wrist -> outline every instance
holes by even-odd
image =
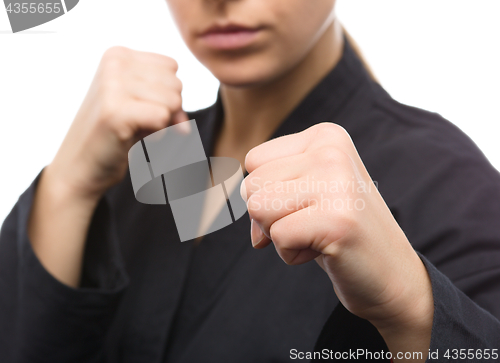
[[[88,195],[80,194],[62,179],[56,177],[49,165],[42,172],[38,181],[28,222],[28,234],[34,252],[42,265],[54,278],[71,287],[78,287],[86,235],[92,216],[99,200],[96,196],[92,197]]]
[[[431,282],[427,270],[418,255],[415,253],[416,268],[413,272],[405,295],[401,297],[397,304],[399,307],[394,309],[400,312],[395,314],[389,318],[370,322],[377,328],[386,343],[390,351],[394,354],[398,352],[422,352],[423,360],[412,360],[425,362],[430,344],[433,320],[434,316],[434,302]]]
[[[43,189],[46,194],[50,195],[52,201],[57,204],[61,204],[79,206],[84,209],[94,209],[104,193],[100,191],[87,189],[72,181],[64,176],[63,173],[59,173],[54,164],[49,164],[42,172],[39,189]]]
[[[406,304],[407,308],[405,312],[391,318],[383,320],[370,321],[383,336],[396,337],[411,331],[412,334],[429,333],[432,327],[434,309],[432,296],[426,296],[414,301]]]

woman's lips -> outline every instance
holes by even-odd
[[[208,47],[219,50],[233,50],[246,47],[252,43],[257,37],[262,28],[250,28],[233,25],[221,27],[216,26],[209,29],[201,34],[200,38]]]

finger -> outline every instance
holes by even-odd
[[[271,238],[281,258],[288,264],[294,264],[303,263],[312,260],[328,249],[332,250],[331,244],[336,242],[337,236],[341,236],[343,232],[341,226],[336,225],[334,221],[323,219],[320,214],[316,213],[314,205],[301,209],[278,220],[271,225],[270,232]]]
[[[256,221],[266,236],[270,238],[270,227],[277,220],[317,202],[309,190],[301,191],[293,187],[288,190],[281,186],[282,182],[278,182],[266,187],[255,193],[248,199],[247,206],[248,211],[251,218]],[[298,185],[302,180],[298,180],[293,184]]]
[[[147,102],[136,100],[131,100],[125,102],[118,118],[118,123],[117,128],[119,129],[127,127],[131,130],[131,134],[137,135],[140,134],[144,136],[151,133],[162,129],[166,127],[170,124],[171,117],[171,113],[168,107],[155,103]]]
[[[178,124],[183,127],[178,127],[178,131],[188,134],[191,132],[191,127],[187,114],[181,110],[171,116],[170,121],[166,123],[159,121],[158,125],[154,124],[150,125],[149,123],[144,123],[141,129],[136,132],[136,139],[139,140],[149,135],[153,132],[164,128],[173,125]]]
[[[334,145],[344,151],[354,155],[352,152],[353,146],[352,141],[345,129],[338,125],[330,122],[324,122],[313,126],[299,133],[283,136],[266,142],[252,149],[247,153],[245,161],[246,169],[249,173],[266,163],[286,157],[303,153],[310,149],[315,149],[320,148],[328,144]]]
[[[286,250],[282,249],[277,251],[282,260],[289,265],[298,265],[309,262],[321,255],[321,254],[311,249],[295,250]]]
[[[310,141],[307,132],[305,135],[302,131],[301,133],[283,136],[266,142],[250,150],[247,154],[245,160],[245,168],[250,173],[259,167],[269,162],[303,153],[306,149]]]
[[[264,234],[263,235],[262,229],[258,224],[257,222],[252,219],[251,220],[251,238],[252,244],[255,249],[261,249],[266,247],[270,244],[272,243],[271,239]]]
[[[130,81],[126,83],[126,93],[131,97],[138,100],[149,102],[153,102],[165,105],[170,108],[173,113],[176,112],[182,108],[182,100],[181,93],[174,89],[164,85],[158,84],[151,84],[140,81]]]
[[[243,180],[240,193],[245,201],[249,199],[253,193],[257,192],[276,182],[283,182],[283,186],[286,187],[287,182],[297,179],[301,173],[303,168],[304,158],[302,154],[298,155],[295,155],[272,161],[259,167],[253,171]]]
[[[175,72],[178,70],[178,63],[174,59],[164,55],[156,53],[144,51],[133,50],[133,58],[145,64],[145,66],[150,66],[152,63],[161,67],[165,67]]]
[[[133,82],[140,83],[177,91],[181,94],[183,87],[181,80],[170,70],[164,68],[166,67],[161,67],[153,65],[149,65],[146,69],[136,67],[132,70],[128,76],[128,79]]]
[[[178,124],[187,121],[189,121],[189,118],[187,114],[182,109],[173,114],[172,119],[172,124]]]
[[[324,256],[326,256],[322,254],[318,256],[315,259],[315,260],[322,269],[323,269],[326,273],[327,271],[325,267]]]
[[[175,113],[172,117],[171,124],[175,125],[179,124],[179,130],[188,134],[191,132],[191,126],[189,122],[186,122],[190,120],[189,119],[186,113],[181,109],[181,110]]]

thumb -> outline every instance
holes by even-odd
[[[182,110],[180,110],[173,114],[172,119],[172,125],[175,125],[182,122],[188,121],[189,119],[186,113],[181,109]]]
[[[173,114],[170,119],[168,126],[170,126],[185,122],[182,126],[179,126],[179,131],[189,134],[191,132],[191,128],[189,123],[184,121],[189,121],[188,115],[181,109]],[[157,129],[152,130],[150,129],[142,129],[137,132],[133,139],[132,144],[133,144],[149,135],[153,132],[158,131]]]
[[[326,267],[325,269],[324,255],[323,254],[319,255],[319,256],[315,258],[315,260],[322,269],[326,272],[327,272]]]
[[[185,121],[189,121],[189,119],[186,113],[181,109],[181,110],[177,112],[172,116],[171,125],[181,124],[182,122],[182,131],[186,133],[190,133],[191,132],[191,128],[189,123]]]

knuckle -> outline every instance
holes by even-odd
[[[331,124],[334,125],[336,132],[335,130],[336,137],[342,141],[342,143],[348,147],[350,147],[348,145],[352,144],[352,140],[350,135],[345,128],[340,125],[336,124]]]
[[[336,132],[336,129],[333,123],[329,122],[323,122],[315,125],[313,127],[318,136],[325,137],[330,136]]]
[[[133,55],[135,51],[125,47],[120,46],[116,46],[110,48],[106,50],[102,57],[100,67],[105,78],[106,77],[122,78],[127,75],[133,66]]]
[[[344,209],[341,213],[337,213],[336,218],[337,229],[335,233],[336,233],[336,240],[335,244],[340,248],[344,245],[342,244],[347,242],[349,239],[344,237],[351,233],[352,231],[356,230],[357,226],[357,220],[353,213]]]
[[[347,131],[343,126],[336,124],[334,124],[336,128],[337,132],[338,133],[343,135],[344,136],[350,137]]]
[[[183,89],[183,85],[182,81],[178,78],[176,77],[174,81],[174,86],[173,84],[174,89],[178,91],[180,93],[181,93]]]
[[[123,87],[120,81],[120,78],[116,77],[112,75],[107,75],[101,81],[101,88],[104,94],[113,94],[118,93],[121,89],[122,91]]]
[[[254,147],[246,154],[244,163],[247,171],[254,171],[257,164],[257,151],[256,151],[258,147]]]
[[[175,72],[177,71],[179,66],[176,60],[170,57],[166,56],[163,57],[166,66],[171,69]]]
[[[102,60],[107,63],[122,59],[123,58],[128,56],[130,49],[127,48],[123,46],[112,46],[105,51],[102,57]]]
[[[123,125],[119,124],[121,125],[116,125],[115,130],[116,135],[121,142],[126,142],[131,139],[132,139],[134,133],[132,129],[126,125]]]
[[[102,60],[101,66],[103,78],[105,79],[117,77],[121,74],[123,73],[124,62],[122,58],[118,58],[114,57],[116,58],[107,58]]]
[[[350,160],[349,156],[343,151],[338,148],[331,146],[326,146],[317,150],[315,157],[321,165],[328,164],[334,164],[338,165],[338,164],[342,165],[346,163]]]
[[[353,212],[345,209],[343,214],[342,212],[339,216],[337,216],[339,224],[343,227],[342,229],[345,233],[345,231],[353,229],[357,224],[357,220]]]
[[[177,110],[181,108],[182,106],[182,98],[180,94],[178,93],[173,93],[170,97],[170,102],[172,109]]]
[[[345,247],[345,243],[341,240],[337,240],[334,242],[330,242],[323,247],[322,248],[323,253],[331,258],[335,261],[340,258],[342,249]]]
[[[337,132],[338,130],[338,126],[340,125],[330,122],[323,122],[319,123],[314,126],[317,129],[318,133],[324,134],[322,133],[324,133],[328,134]]]
[[[106,53],[111,54],[116,54],[121,55],[129,52],[132,50],[124,46],[117,45],[109,47],[106,51]]]
[[[163,123],[169,120],[171,116],[171,114],[168,108],[164,107],[155,107],[154,111],[153,112],[153,117],[157,120]]]
[[[319,137],[329,138],[333,137],[337,139],[339,138],[351,140],[350,136],[345,128],[338,124],[330,122],[322,122],[313,126],[315,129]]]
[[[247,207],[248,211],[252,218],[259,222],[263,222],[265,215],[264,217],[265,212],[262,207],[261,199],[262,199],[260,194],[261,193],[257,192],[253,194],[252,194],[248,200],[247,205]]]
[[[104,97],[102,101],[101,106],[101,110],[100,114],[101,116],[101,120],[105,121],[109,121],[114,119],[117,115],[118,111],[117,103],[113,97]]]

